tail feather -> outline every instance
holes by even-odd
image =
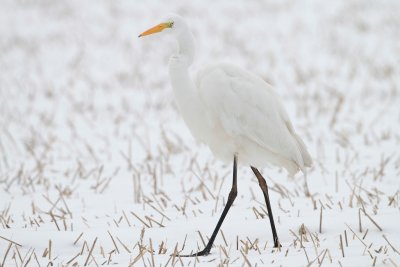
[[[300,137],[295,133],[293,135],[295,138],[297,142],[299,150],[300,150],[301,156],[302,156],[305,167],[311,167],[312,163],[312,160],[310,155],[304,143]]]
[[[298,153],[299,151],[300,155],[297,155],[297,161],[296,159],[297,166],[305,175],[306,177],[306,167],[311,167],[312,163],[312,160],[310,155],[303,141],[300,137],[301,136],[297,135],[291,123],[287,118],[285,122],[288,129],[294,139],[298,149]],[[300,159],[298,158],[299,156],[302,158]]]

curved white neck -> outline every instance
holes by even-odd
[[[188,69],[193,62],[195,51],[194,38],[188,29],[178,34],[176,37],[178,44],[178,53],[171,56],[169,63],[169,73],[171,82],[174,92],[176,101],[183,118],[188,127],[196,138],[200,139],[200,134],[204,129],[201,128],[202,123],[201,122],[204,118],[202,108],[199,102],[197,91]]]
[[[194,38],[191,32],[187,29],[176,35],[176,38],[178,46],[177,54],[174,56],[177,56],[181,58],[181,60],[186,60],[187,66],[188,67],[193,63],[195,52],[195,43]]]

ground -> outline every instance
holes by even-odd
[[[60,1],[2,0],[0,17],[0,265],[5,266],[92,266],[101,265],[144,266],[400,266],[400,155],[399,151],[400,139],[400,2],[395,0],[371,1],[221,1],[216,3],[209,1]],[[176,107],[167,72],[168,57],[176,48],[168,36],[157,35],[138,39],[138,34],[162,20],[169,13],[178,13],[186,18],[197,40],[197,56],[193,71],[213,60],[229,61],[254,72],[276,87],[299,135],[304,139],[315,164],[307,173],[312,197],[304,195],[302,173],[290,178],[284,170],[273,166],[261,170],[267,179],[278,233],[282,247],[275,250],[261,191],[249,167],[240,165],[238,173],[238,196],[220,231],[211,254],[200,258],[182,258],[174,255],[198,251],[212,232],[227,199],[231,182],[231,164],[218,161],[206,147],[192,138]]]

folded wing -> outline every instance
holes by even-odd
[[[269,151],[287,160],[294,161],[298,168],[304,171],[304,166],[311,166],[311,158],[303,142],[295,132],[286,112],[279,98],[270,85],[257,76],[251,73],[234,66],[226,64],[220,64],[208,67],[198,73],[196,83],[200,100],[206,108],[206,115],[213,124],[219,123],[228,135],[232,136],[240,147],[242,140],[248,140]]]

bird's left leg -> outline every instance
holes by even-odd
[[[227,214],[235,199],[237,195],[237,157],[235,154],[233,164],[233,179],[231,191],[230,191],[226,205],[216,226],[213,232],[211,237],[208,242],[205,248],[201,251],[194,254],[188,255],[179,255],[182,257],[188,257],[205,256],[209,254],[211,250],[212,246],[221,226]]]
[[[251,166],[251,168],[255,175],[257,179],[264,196],[267,208],[269,218],[273,236],[274,243],[274,247],[277,248],[280,246],[277,234],[273,217],[271,205],[270,203],[267,184],[264,178],[261,174],[256,168]]]

